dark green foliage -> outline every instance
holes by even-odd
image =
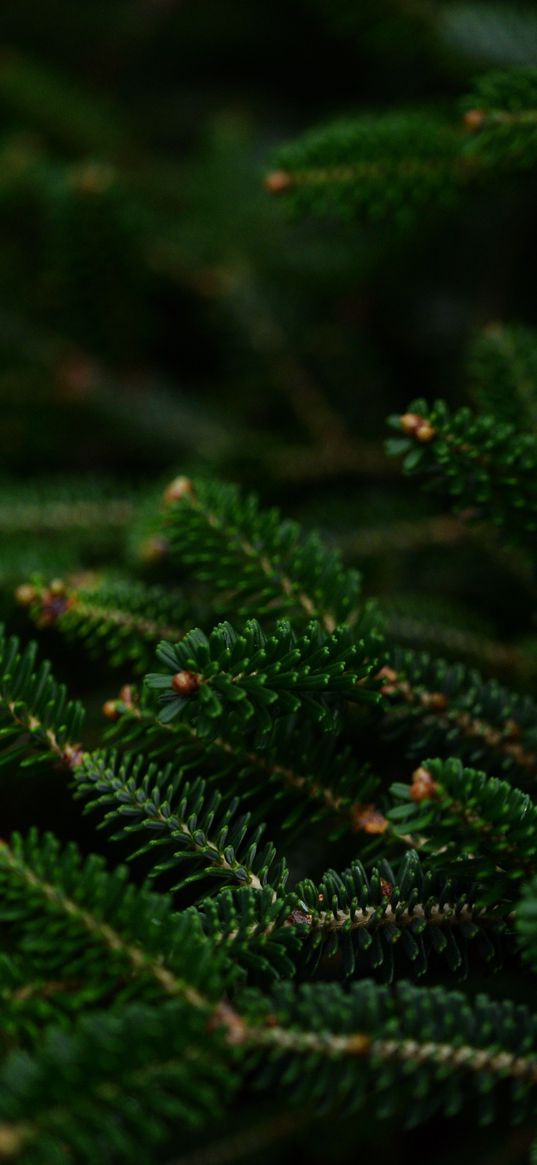
[[[415,774],[411,786],[397,784],[392,787],[393,796],[402,803],[390,811],[390,820],[398,832],[424,838],[421,844],[426,851],[435,854],[442,865],[466,853],[475,860],[479,871],[493,874],[497,869],[510,878],[525,879],[537,869],[537,809],[531,797],[501,780],[464,766],[457,758],[445,760],[425,760]]]
[[[352,985],[347,994],[336,984],[309,984],[296,991],[286,984],[276,988],[272,999],[265,1004],[286,1036],[279,1048],[278,1027],[259,1037],[264,1055],[258,1054],[260,1084],[264,1088],[278,1086],[294,1103],[319,1106],[324,1113],[336,1105],[339,1111],[351,1112],[373,1107],[380,1118],[399,1113],[407,1126],[443,1110],[453,1116],[470,1096],[478,1118],[485,1123],[494,1117],[495,1088],[501,1081],[518,1120],[532,1107],[537,1061],[535,1053],[536,1019],[526,1008],[478,996],[471,1004],[465,997],[439,988],[427,990],[402,983],[391,991],[366,981]]]
[[[4,948],[23,961],[26,972],[38,983],[62,984],[71,1013],[112,999],[119,1004],[135,997],[158,1001],[167,995],[185,995],[202,982],[205,993],[217,997],[222,988],[222,969],[204,939],[196,915],[172,915],[170,899],[130,885],[124,866],[108,873],[103,858],[93,855],[84,860],[73,843],[63,849],[52,835],[39,836],[34,830],[25,838],[15,835],[9,844],[0,846],[0,911]]]
[[[148,688],[159,690],[159,702],[164,706],[159,718],[165,723],[183,714],[202,737],[216,736],[224,717],[233,729],[247,730],[253,726],[257,737],[262,739],[271,732],[274,719],[299,713],[312,718],[324,731],[333,731],[335,714],[341,701],[374,702],[377,697],[373,691],[362,686],[373,668],[368,654],[377,644],[355,639],[345,626],[329,635],[316,622],[310,623],[304,635],[296,636],[289,622],[281,620],[272,635],[265,635],[257,620],[248,620],[241,635],[227,622],[219,624],[207,637],[199,628],[190,632],[176,645],[161,643],[157,650],[158,659],[167,667],[167,673],[151,673],[145,678]]]
[[[169,591],[159,586],[149,586],[137,580],[125,579],[102,579],[90,577],[78,583],[76,577],[72,583],[68,579],[55,611],[50,588],[38,582],[33,583],[34,595],[30,603],[30,611],[38,626],[54,624],[68,639],[80,642],[91,656],[106,652],[112,665],[117,667],[130,661],[137,672],[143,671],[152,660],[155,643],[164,638],[175,640],[181,635],[182,625],[191,623],[190,609],[184,595],[176,590]]]
[[[466,153],[491,167],[524,170],[533,168],[537,159],[537,68],[519,68],[487,74],[479,78],[474,90],[465,101],[466,109],[477,109],[482,116],[482,124],[476,127],[475,138],[471,139]]]
[[[502,527],[509,538],[525,540],[537,527],[537,438],[531,433],[517,433],[513,426],[493,416],[475,416],[466,406],[453,413],[443,401],[438,401],[430,408],[424,400],[415,400],[409,406],[407,415],[419,417],[428,422],[433,431],[430,439],[422,442],[413,435],[393,438],[388,443],[389,453],[404,456],[403,467],[406,473],[426,473],[430,486],[452,494],[457,512],[469,509],[473,519],[486,520]],[[401,419],[393,416],[390,420],[392,428],[401,430]]]
[[[23,765],[29,752],[28,764],[35,758],[63,760],[66,749],[77,743],[84,718],[83,708],[80,703],[68,700],[66,687],[52,679],[49,663],[44,662],[36,669],[37,646],[33,642],[21,651],[16,637],[5,639],[0,627],[0,735],[7,748],[0,753],[0,761],[7,763],[20,756]]]
[[[394,218],[402,225],[409,226],[425,208],[453,206],[463,174],[457,168],[458,134],[445,120],[418,113],[397,113],[337,123],[311,132],[297,142],[279,151],[274,164],[288,176],[290,201],[297,211],[348,216],[358,214],[374,221]]]
[[[361,862],[355,862],[342,875],[330,870],[324,877],[318,887],[307,881],[295,888],[302,909],[305,913],[304,928],[306,935],[305,956],[315,969],[323,957],[341,956],[343,974],[352,976],[365,969],[380,971],[383,978],[392,981],[395,966],[416,977],[426,974],[431,956],[441,956],[451,971],[464,978],[468,968],[468,947],[487,961],[497,964],[501,959],[500,936],[508,927],[503,910],[488,912],[478,905],[479,893],[478,887],[458,882],[421,864],[417,851],[412,850],[405,854],[396,874],[387,861],[383,860],[368,876]]]
[[[514,425],[520,430],[536,431],[537,427],[537,336],[531,329],[518,325],[503,326],[494,322],[473,337],[467,356],[468,371],[472,393],[480,411],[493,414],[500,420]]]
[[[120,826],[118,835],[140,830],[154,834],[137,852],[156,847],[166,852],[154,867],[155,873],[186,863],[186,870],[178,885],[185,885],[207,874],[236,883],[260,886],[269,882],[275,888],[282,888],[288,875],[284,861],[275,862],[276,852],[272,843],[261,844],[264,826],[250,827],[250,814],[238,814],[239,799],[235,798],[227,803],[218,790],[208,790],[203,779],[185,780],[184,771],[171,764],[161,771],[153,764],[148,766],[141,755],[135,760],[120,761],[114,754],[94,753],[85,757],[75,771],[77,793],[89,798],[89,804],[98,808],[112,806],[104,820]]]
[[[531,965],[534,970],[537,965],[537,879],[533,878],[523,889],[523,894],[517,909],[517,932],[523,956]]]
[[[360,813],[372,800],[380,784],[368,765],[358,765],[350,746],[343,743],[341,738],[327,733],[320,738],[314,725],[297,722],[295,717],[276,722],[262,750],[252,747],[241,731],[232,731],[228,720],[218,738],[209,740],[198,733],[192,724],[183,720],[162,724],[152,705],[129,689],[129,702],[119,699],[112,703],[118,718],[109,731],[109,737],[121,750],[141,751],[149,758],[171,760],[180,772],[197,774],[201,772],[207,781],[215,782],[229,794],[235,794],[261,812],[277,809],[285,829],[299,828],[304,820],[304,805],[307,804],[307,819],[310,826],[319,821],[333,834],[360,829]]]
[[[537,146],[536,17],[528,3],[438,0],[203,0],[96,0],[91,4],[21,0],[5,9],[0,74],[0,429],[0,617],[9,631],[0,648],[0,1158],[26,1165],[176,1165],[304,1159],[344,1165],[373,1154],[379,1165],[434,1159],[436,1165],[524,1165],[535,1137],[537,913],[536,356],[533,265]],[[410,477],[381,449],[387,413]],[[417,472],[436,490],[436,499],[415,490]],[[475,1118],[497,1124],[480,1135]]]
[[[52,1028],[34,1056],[15,1051],[6,1061],[2,1070],[0,1112],[0,1138],[5,1156],[20,1158],[30,1165],[52,1165],[72,1159],[73,1150],[78,1161],[91,1163],[135,1160],[148,1164],[154,1160],[155,1146],[164,1140],[171,1125],[182,1131],[198,1126],[204,1119],[212,1118],[233,1090],[234,1077],[230,1054],[215,1033],[208,1048],[207,1016],[178,1001],[151,1008],[134,1005],[119,1011],[83,1016],[69,1033]]]
[[[222,613],[233,611],[235,617],[251,615],[261,618],[291,615],[298,621],[317,618],[328,631],[333,631],[336,623],[356,620],[360,598],[360,575],[355,571],[344,568],[338,551],[328,549],[316,534],[304,535],[297,523],[282,519],[277,509],[261,509],[254,495],[242,496],[235,486],[211,482],[179,479],[177,491],[171,484],[165,530],[175,556],[181,566],[187,565],[201,582],[210,584],[212,593],[217,592]],[[174,492],[181,496],[174,499]]]
[[[382,680],[381,690],[385,699],[383,729],[388,736],[402,736],[408,743],[409,756],[417,757],[427,751],[444,755],[455,754],[472,764],[513,775],[520,783],[533,785],[537,772],[537,705],[531,697],[513,692],[493,680],[486,679],[478,672],[459,663],[448,663],[424,653],[410,651],[395,647],[389,655],[389,670]]]

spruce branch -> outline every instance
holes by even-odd
[[[154,644],[163,639],[174,641],[181,637],[189,623],[187,601],[182,593],[155,585],[148,586],[140,582],[126,579],[101,579],[91,576],[64,580],[56,579],[47,586],[37,581],[20,586],[17,591],[19,602],[28,607],[31,615],[39,628],[53,626],[70,640],[79,641],[91,656],[106,651],[113,666],[118,666],[128,661],[134,663],[137,671],[144,671],[152,657]],[[181,620],[181,628],[177,624],[176,619]]]
[[[338,623],[356,619],[360,595],[360,577],[356,571],[345,569],[336,550],[328,550],[315,533],[304,535],[295,521],[283,521],[276,509],[261,509],[254,495],[242,496],[234,486],[188,479],[181,476],[171,483],[165,494],[165,531],[177,560],[192,569],[199,580],[207,583],[222,597],[227,611],[233,610],[236,614],[274,617],[291,614],[307,620],[318,619],[328,633],[333,633]]]
[[[297,141],[279,150],[275,158],[275,170],[267,176],[265,184],[270,194],[283,194],[297,213],[334,214],[346,218],[355,215],[377,222],[396,215],[407,224],[428,206],[451,206],[456,200],[459,187],[465,179],[465,169],[460,157],[460,131],[444,120],[425,113],[402,113],[396,112],[377,117],[369,116],[338,122],[309,132]]]
[[[495,322],[488,325],[472,337],[467,355],[467,367],[472,395],[480,412],[492,414],[502,421],[513,425],[520,431],[537,431],[537,335],[529,328],[519,325]]]
[[[407,474],[424,473],[431,488],[443,490],[451,494],[457,511],[471,507],[476,517],[502,527],[510,539],[525,542],[537,527],[537,437],[530,433],[518,433],[514,426],[491,415],[476,416],[465,406],[452,414],[444,401],[438,401],[431,407],[423,399],[411,402],[406,413],[389,419],[390,426],[402,435],[388,440],[388,453],[404,456],[403,467]]]
[[[30,763],[36,759],[53,759],[69,767],[79,754],[78,740],[84,717],[81,703],[68,700],[65,685],[57,683],[52,676],[49,662],[43,662],[36,668],[37,646],[33,642],[21,651],[16,637],[6,639],[0,627],[0,736],[8,746],[0,754],[0,763],[6,763],[17,757],[22,757],[21,764]]]
[[[441,988],[419,988],[403,983],[390,990],[365,981],[352,985],[346,994],[335,984],[310,984],[295,990],[289,984],[276,985],[271,999],[263,1001],[257,1016],[265,1018],[266,1026],[255,1026],[255,1000],[242,1036],[244,1044],[255,1049],[253,1058],[259,1069],[261,1088],[281,1087],[295,1103],[313,1105],[324,1113],[336,1107],[352,1113],[374,1105],[379,1117],[401,1112],[408,1126],[438,1111],[457,1113],[467,1100],[469,1090],[475,1095],[481,1120],[491,1120],[497,1104],[495,1088],[505,1081],[518,1120],[535,1102],[533,1090],[537,1084],[536,1020],[526,1008],[478,996],[471,1004],[464,996]]]
[[[420,756],[427,749],[433,752],[455,753],[467,761],[499,769],[525,783],[533,783],[537,769],[537,708],[532,697],[515,693],[492,680],[485,679],[475,670],[459,663],[447,663],[433,658],[427,654],[394,647],[390,653],[389,662],[377,673],[381,692],[385,700],[384,729],[388,735],[406,735],[410,756]]]
[[[165,723],[181,715],[195,726],[200,735],[214,738],[223,719],[243,731],[252,728],[260,740],[270,734],[275,719],[300,712],[312,718],[325,731],[333,731],[339,703],[344,700],[373,703],[379,698],[372,689],[364,686],[373,666],[371,654],[376,641],[356,640],[345,626],[328,635],[313,621],[302,636],[297,637],[288,621],[279,621],[272,635],[265,635],[257,620],[248,620],[241,635],[228,623],[221,623],[207,636],[199,629],[190,632],[176,645],[162,643],[157,650],[158,659],[166,666],[166,673],[152,673],[146,676],[147,687],[158,690],[163,709],[160,717]]]
[[[379,782],[367,765],[357,765],[352,748],[331,735],[318,733],[302,722],[298,724],[276,723],[266,747],[261,750],[249,747],[242,733],[231,733],[208,740],[201,736],[192,724],[182,720],[178,723],[162,723],[157,717],[152,704],[144,700],[130,684],[120,690],[119,698],[107,701],[103,709],[112,722],[107,736],[122,751],[141,751],[149,758],[174,762],[179,770],[200,772],[208,782],[215,782],[259,810],[279,808],[284,828],[298,828],[304,821],[304,801],[308,807],[307,828],[319,821],[327,824],[334,835],[346,831],[380,836],[387,827],[387,821],[374,802]]]
[[[166,852],[154,867],[154,874],[186,864],[186,870],[175,888],[210,875],[241,885],[249,885],[259,890],[269,884],[275,894],[286,884],[287,868],[284,860],[277,860],[274,846],[270,843],[261,844],[264,826],[250,827],[250,814],[238,814],[239,801],[236,797],[227,803],[217,789],[208,790],[202,778],[187,780],[184,772],[171,764],[160,771],[155,764],[148,764],[143,757],[122,759],[113,753],[98,752],[85,755],[74,771],[77,795],[87,798],[89,807],[107,810],[104,821],[117,827],[116,837],[142,831],[151,837],[137,850],[137,854],[154,850]]]
[[[420,837],[420,848],[437,856],[442,865],[467,853],[481,872],[494,876],[499,870],[508,880],[526,878],[537,871],[537,808],[529,795],[501,780],[464,766],[457,758],[426,760],[415,770],[410,786],[399,783],[392,785],[392,792],[399,804],[389,812],[389,819],[396,831]]]
[[[137,1003],[117,1012],[101,1012],[81,1017],[69,1033],[53,1028],[48,1032],[34,1056],[21,1052],[12,1053],[1,1069],[0,1154],[7,1159],[22,1160],[30,1165],[51,1165],[72,1160],[74,1151],[78,1161],[86,1163],[136,1160],[150,1165],[156,1147],[167,1139],[171,1128],[182,1130],[195,1128],[219,1111],[225,1099],[229,1100],[237,1084],[233,1058],[220,1032],[207,1033],[207,1012],[173,1000],[153,1009]]]
[[[51,834],[40,837],[34,829],[26,838],[14,834],[10,844],[0,844],[0,918],[7,942],[37,976],[73,981],[72,1006],[83,1007],[113,995],[117,1003],[136,994],[149,1000],[167,995],[185,999],[192,1006],[201,1005],[200,985],[206,998],[222,990],[222,966],[204,940],[199,921],[194,915],[173,915],[169,896],[154,894],[129,884],[124,866],[108,873],[103,859],[95,855],[84,860],[73,843],[63,849]]]

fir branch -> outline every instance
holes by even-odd
[[[472,338],[467,356],[467,366],[472,394],[480,411],[497,416],[499,420],[515,425],[519,431],[530,430],[537,431],[537,336],[531,329],[518,325],[506,325],[496,322],[488,325]]]
[[[34,1056],[17,1051],[6,1061],[0,1074],[0,1154],[7,1159],[22,1159],[30,1165],[52,1165],[73,1159],[92,1165],[95,1161],[110,1162],[135,1160],[149,1164],[154,1158],[154,1150],[169,1134],[170,1128],[192,1129],[219,1111],[224,1100],[229,1100],[237,1082],[232,1058],[219,1031],[207,1035],[207,1013],[174,1000],[153,1009],[137,1004],[116,1012],[82,1016],[69,1034],[52,1028]]]
[[[243,497],[235,487],[180,477],[171,483],[165,494],[166,514],[165,532],[179,562],[190,567],[200,581],[209,583],[213,591],[223,597],[227,610],[233,609],[238,615],[275,616],[291,613],[305,619],[318,619],[328,633],[332,633],[338,623],[355,619],[360,596],[360,578],[357,572],[344,568],[337,551],[327,549],[316,534],[304,535],[295,522],[282,521],[278,510],[261,510],[254,495]]]
[[[305,936],[304,953],[312,974],[323,957],[341,956],[344,975],[351,976],[364,968],[380,970],[385,980],[392,981],[395,969],[394,954],[417,976],[425,975],[432,955],[441,955],[452,972],[464,977],[468,968],[468,947],[475,944],[478,953],[488,962],[501,963],[500,937],[509,930],[508,908],[499,905],[490,910],[479,903],[479,894],[475,886],[448,878],[423,864],[414,849],[404,855],[397,872],[383,859],[368,875],[361,861],[355,861],[341,875],[329,869],[318,886],[308,880],[296,886],[298,908],[292,918],[303,927]]]
[[[222,990],[222,966],[204,940],[199,922],[194,915],[173,915],[170,898],[129,885],[124,866],[108,873],[103,859],[94,855],[84,861],[73,843],[62,849],[58,841],[49,833],[41,838],[34,829],[25,839],[17,835],[0,845],[0,918],[6,939],[18,955],[31,964],[33,976],[74,980],[75,989],[72,1005],[85,1006],[114,994],[116,1001],[129,998],[136,993],[150,1000],[167,995],[181,997],[194,1006],[201,1006],[200,984],[204,999]]]
[[[384,729],[389,736],[405,733],[408,737],[408,751],[411,756],[420,756],[426,749],[438,753],[455,753],[471,763],[479,763],[486,767],[495,767],[527,784],[533,782],[537,769],[537,708],[531,697],[511,692],[493,680],[486,680],[475,670],[458,663],[451,664],[432,658],[428,655],[396,647],[390,652],[389,663],[380,670],[378,676],[385,701]]]
[[[537,872],[537,808],[528,795],[500,780],[464,766],[457,758],[426,760],[414,773],[410,787],[400,783],[392,785],[392,792],[399,804],[389,812],[389,819],[396,831],[420,837],[420,848],[437,855],[443,864],[464,854],[469,855],[482,872],[493,874],[499,869],[510,879],[520,879]]]
[[[265,1018],[265,1026],[255,1026],[255,999],[241,1038],[245,1045],[256,1047],[254,1059],[260,1070],[260,1088],[282,1087],[295,1103],[311,1105],[322,1112],[343,1108],[346,1112],[375,1107],[379,1116],[386,1117],[398,1110],[409,1126],[439,1110],[454,1115],[475,1090],[482,1121],[492,1119],[497,1102],[494,1089],[503,1081],[509,1085],[515,1113],[519,1118],[534,1101],[533,1090],[537,1084],[536,1019],[526,1008],[478,996],[471,1004],[464,996],[440,988],[426,989],[403,983],[390,990],[365,981],[351,986],[347,994],[334,984],[305,985],[297,991],[287,984],[277,985],[271,998],[259,1005],[258,1018]]]
[[[532,168],[537,160],[537,69],[528,67],[488,73],[479,78],[473,92],[464,100],[465,119],[470,135],[465,151],[466,157],[478,159],[481,164],[493,170],[524,171]]]
[[[68,766],[76,759],[80,747],[77,742],[84,718],[83,708],[79,702],[68,701],[65,685],[57,683],[50,674],[50,664],[45,662],[36,667],[37,646],[32,642],[21,652],[17,638],[6,640],[0,627],[0,735],[8,746],[0,755],[0,763],[6,763],[17,757],[22,757],[21,765],[36,759],[55,759]]]
[[[110,806],[104,820],[119,827],[115,838],[142,830],[155,835],[137,850],[138,854],[158,848],[169,852],[154,868],[154,874],[186,863],[187,869],[175,888],[209,875],[260,890],[268,884],[275,893],[285,886],[288,868],[283,860],[276,860],[276,851],[271,843],[260,845],[265,826],[250,827],[250,814],[236,814],[240,803],[236,797],[226,805],[219,790],[208,791],[203,779],[186,780],[184,773],[172,764],[160,771],[155,764],[148,765],[144,758],[121,760],[115,754],[103,753],[86,754],[74,771],[77,795],[87,797],[89,806],[99,809]]]
[[[391,982],[396,964],[418,978],[427,972],[431,958],[444,958],[450,970],[462,978],[467,972],[470,949],[490,964],[500,964],[502,939],[511,932],[513,917],[508,905],[502,903],[491,908],[480,905],[476,888],[459,878],[458,882],[424,865],[414,849],[405,855],[396,874],[385,860],[368,873],[361,862],[355,860],[341,875],[330,869],[318,885],[306,879],[278,900],[265,891],[255,894],[249,887],[234,892],[226,888],[215,898],[201,903],[199,908],[203,929],[217,947],[231,955],[234,963],[265,977],[278,978],[292,977],[296,970],[314,976],[322,959],[326,968],[348,978],[372,969]]]
[[[172,761],[183,772],[193,769],[210,782],[215,782],[259,810],[280,808],[284,828],[295,828],[304,822],[304,799],[308,808],[307,827],[321,821],[329,826],[331,835],[344,831],[380,835],[387,828],[387,821],[373,802],[379,783],[367,765],[357,766],[351,748],[329,734],[320,736],[304,723],[276,725],[263,751],[248,747],[242,734],[221,735],[212,740],[201,737],[193,725],[184,721],[174,724],[159,722],[151,704],[139,699],[137,691],[129,684],[122,688],[118,699],[107,701],[103,708],[113,723],[108,736],[115,745],[130,752],[142,751],[148,758]]]
[[[56,579],[46,586],[37,581],[20,586],[17,591],[18,600],[27,607],[39,628],[54,626],[70,640],[80,641],[91,656],[106,651],[113,666],[118,666],[128,661],[134,662],[137,672],[144,671],[153,656],[152,645],[163,639],[175,641],[183,635],[189,623],[187,602],[180,592],[125,579],[100,579],[91,575],[66,581]],[[178,618],[184,621],[181,629],[173,622]]]
[[[333,214],[346,218],[355,214],[376,222],[395,215],[406,224],[429,206],[452,206],[466,175],[460,161],[459,132],[443,120],[424,113],[396,113],[377,117],[368,116],[336,123],[309,132],[296,142],[279,150],[275,158],[276,169],[267,177],[265,186],[272,193],[285,195],[295,211],[302,213]]]
[[[474,416],[469,408],[464,407],[451,414],[445,402],[437,401],[431,408],[423,399],[410,403],[407,413],[389,419],[390,425],[402,435],[389,440],[387,447],[391,454],[404,456],[403,467],[406,473],[425,473],[431,488],[444,490],[452,494],[457,512],[471,507],[475,516],[502,527],[510,539],[526,540],[537,529],[537,436],[529,433],[518,433],[513,426],[490,415]]]
[[[339,701],[376,702],[377,696],[373,690],[364,686],[373,666],[370,653],[376,641],[355,641],[348,628],[341,628],[328,635],[314,622],[310,623],[304,635],[296,637],[289,622],[280,621],[272,635],[266,637],[257,620],[248,620],[241,635],[228,623],[221,623],[207,636],[199,629],[190,632],[176,645],[162,643],[157,650],[158,659],[166,666],[167,673],[152,673],[145,677],[148,688],[158,690],[163,709],[160,717],[165,723],[181,714],[193,724],[201,736],[215,737],[223,719],[242,731],[252,728],[260,740],[270,734],[275,719],[300,712],[312,717],[324,731],[333,731]]]

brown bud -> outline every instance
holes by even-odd
[[[429,771],[423,767],[420,767],[414,771],[412,778],[412,784],[410,790],[411,799],[418,802],[424,800],[435,798],[438,790],[438,786]]]
[[[411,413],[407,413],[400,416],[399,421],[402,431],[408,436],[414,437],[421,442],[425,443],[433,439],[437,432],[427,419],[417,414]]]
[[[486,115],[484,109],[474,108],[466,111],[464,115],[464,122],[467,128],[473,132],[480,130],[485,123]]]
[[[119,692],[119,700],[128,707],[133,707],[134,704],[138,702],[138,696],[136,691],[129,683],[122,686]]]
[[[440,692],[432,692],[430,693],[424,693],[422,700],[423,705],[431,710],[440,712],[446,710],[448,706],[448,702],[444,693]]]
[[[380,881],[380,887],[382,896],[388,899],[391,898],[394,889],[393,884],[389,881],[385,879],[381,878]]]
[[[311,926],[312,920],[312,913],[306,913],[297,908],[295,908],[291,913],[287,921],[292,925],[296,925]]]
[[[35,587],[30,584],[22,584],[17,587],[15,594],[17,602],[24,606],[29,606],[37,597],[37,591]]]
[[[505,726],[505,736],[509,739],[516,739],[520,737],[521,733],[520,725],[513,719],[507,719]]]
[[[194,494],[194,488],[190,479],[185,476],[178,476],[170,482],[165,491],[163,497],[164,504],[168,504],[183,499]]]
[[[117,701],[112,699],[105,701],[102,707],[102,712],[108,719],[113,720],[118,719],[120,714]]]
[[[415,435],[417,440],[423,443],[427,443],[434,439],[436,435],[436,431],[432,425],[427,421],[425,421],[417,427]]]
[[[418,428],[425,423],[425,419],[417,414],[411,413],[404,413],[399,419],[400,427],[405,434],[409,436],[415,436]]]
[[[283,193],[292,187],[293,183],[293,178],[289,173],[283,170],[270,172],[265,178],[264,183],[265,188],[269,193],[277,195]]]
[[[388,821],[378,809],[372,804],[364,805],[357,804],[351,807],[351,818],[353,831],[358,832],[362,831],[367,833],[376,835],[384,833],[388,827]]]
[[[140,545],[139,554],[142,561],[147,563],[158,562],[167,555],[169,548],[168,540],[161,536],[153,536],[148,538]]]
[[[191,671],[185,670],[177,673],[172,677],[171,684],[174,691],[181,696],[186,697],[193,695],[199,688],[201,681],[200,675]]]
[[[48,589],[52,596],[57,596],[64,595],[66,591],[66,586],[64,581],[59,578],[55,578],[50,582]]]

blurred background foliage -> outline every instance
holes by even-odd
[[[14,587],[38,569],[46,578],[120,563],[125,553],[139,576],[158,581],[166,570],[144,536],[146,516],[165,479],[178,472],[207,474],[239,482],[342,546],[347,560],[363,569],[367,593],[378,595],[397,641],[483,666],[522,691],[535,682],[534,586],[523,558],[505,557],[500,543],[451,515],[439,499],[430,500],[384,454],[385,416],[417,396],[442,396],[455,405],[478,397],[491,360],[496,371],[511,323],[517,324],[526,374],[536,372],[534,271],[537,207],[532,179],[508,178],[468,194],[461,208],[431,208],[410,231],[398,220],[377,226],[291,215],[262,185],[275,150],[307,129],[339,115],[404,108],[449,113],[480,74],[490,68],[537,64],[537,10],[532,3],[431,0],[64,0],[20,0],[3,6],[0,64],[0,614],[27,637],[29,621],[13,602]],[[290,1160],[301,1151],[313,1162],[355,1160],[354,1129],[308,1129],[259,1110],[250,1113],[249,1133],[230,1122],[206,1147],[180,1157],[183,1165]],[[434,1148],[435,1163],[506,1165],[525,1159],[524,1133],[517,1132],[499,1156],[490,1135],[452,1121]],[[39,635],[72,689],[98,711],[103,697],[98,663],[80,664],[80,655],[43,629]],[[364,1134],[380,1165],[400,1165],[424,1151],[431,1129],[401,1136],[389,1127]],[[0,799],[5,820],[46,817],[50,794],[33,785],[31,813],[24,809],[27,792],[8,780]]]

